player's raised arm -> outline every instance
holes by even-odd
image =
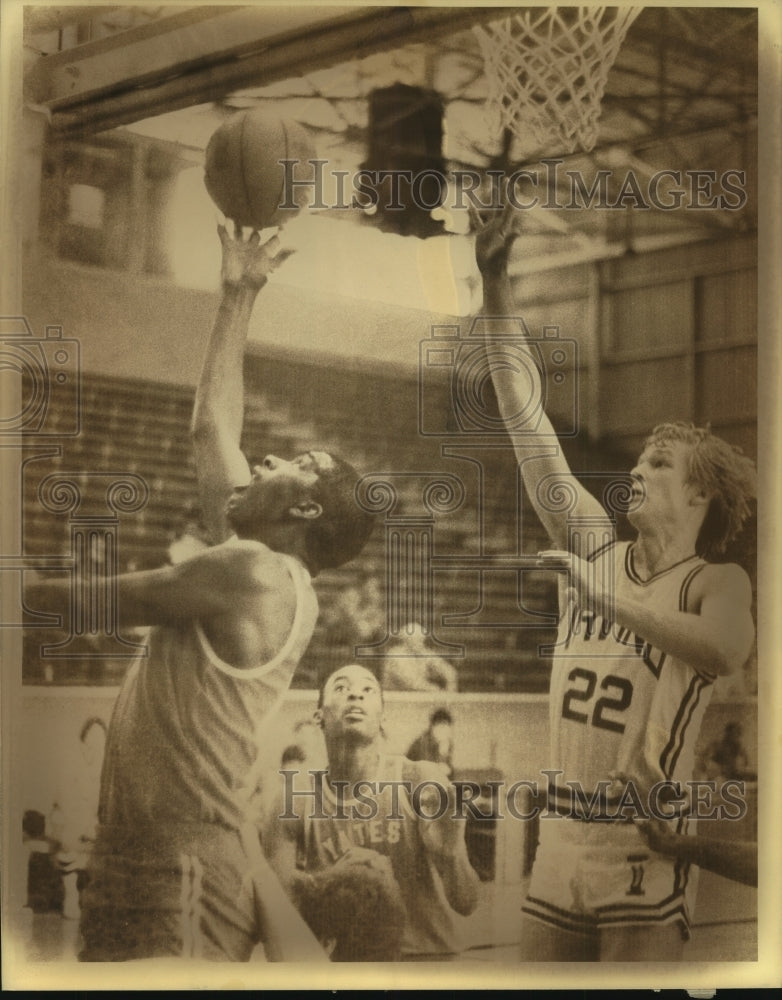
[[[567,514],[583,517],[598,518],[605,513],[598,501],[582,487],[572,473],[558,443],[553,425],[543,408],[545,393],[541,379],[546,377],[539,369],[532,351],[523,356],[526,345],[523,340],[518,343],[519,367],[492,364],[492,329],[487,327],[487,353],[500,412],[508,428],[516,453],[523,481],[531,502],[553,543],[562,550],[568,545]],[[485,223],[473,212],[473,224],[476,229],[476,260],[483,279],[484,299],[483,314],[488,317],[513,318],[516,314],[507,268],[510,249],[519,232],[515,229],[514,208],[509,204]],[[567,483],[577,497],[575,508],[569,511],[555,510],[545,501],[556,481]],[[529,428],[519,421],[519,414],[530,413]],[[514,337],[519,326],[514,324]],[[606,527],[611,524],[606,514]]]
[[[451,907],[459,914],[467,916],[476,910],[479,900],[479,879],[469,860],[465,838],[465,821],[458,816],[456,791],[442,766],[425,762],[408,762],[409,771],[404,774],[405,779],[411,780],[414,786],[430,786],[421,796],[422,814],[418,821],[424,847],[441,877],[446,898]],[[442,804],[440,800],[441,794],[447,798],[447,807],[438,818],[427,818],[436,815]]]
[[[191,429],[203,519],[213,544],[224,540],[230,533],[223,510],[233,488],[248,484],[250,477],[249,466],[240,449],[244,412],[243,361],[249,322],[257,294],[264,284],[275,263],[276,238],[262,246],[257,231],[244,240],[240,229],[232,236],[225,224],[217,228],[222,246],[222,298],[207,347],[196,393]]]

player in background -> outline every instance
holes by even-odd
[[[402,960],[452,961],[464,947],[460,938],[459,915],[468,915],[477,907],[479,880],[468,859],[465,838],[465,821],[457,818],[453,790],[443,768],[428,762],[413,762],[384,750],[382,689],[373,673],[354,663],[334,671],[321,688],[316,718],[323,730],[328,760],[327,772],[305,772],[291,782],[284,793],[281,780],[281,808],[273,810],[265,845],[270,859],[281,880],[296,899],[296,882],[360,865],[379,866],[387,859],[404,901],[406,916],[402,944]],[[317,782],[322,780],[322,811],[312,809]],[[423,785],[418,801],[414,790]],[[442,812],[438,819],[423,818]]]
[[[444,767],[449,777],[453,775],[454,738],[453,731],[453,718],[449,710],[443,707],[439,707],[431,713],[428,726],[409,746],[406,755],[411,760],[418,760],[431,761]]]
[[[82,904],[83,960],[113,961],[167,956],[246,960],[262,934],[270,958],[324,956],[289,903],[261,854],[248,812],[264,723],[288,685],[312,635],[319,608],[310,577],[357,555],[369,535],[371,520],[354,502],[356,473],[348,464],[322,451],[310,451],[290,461],[269,455],[252,471],[239,447],[243,420],[243,354],[250,316],[257,296],[274,264],[274,245],[261,246],[258,232],[246,239],[222,226],[222,297],[207,349],[195,399],[192,428],[201,510],[212,546],[180,563],[116,578],[120,626],[151,626],[147,654],[132,665],[121,688],[111,720],[102,775],[97,839]],[[28,607],[67,614],[71,594],[68,581],[33,584],[26,593]],[[293,915],[295,954],[288,954],[281,924]]]
[[[543,408],[543,377],[527,344],[518,342],[519,371],[506,365],[491,372],[499,405],[515,449],[525,490],[555,549],[541,560],[559,571],[560,630],[554,653],[550,689],[551,769],[560,773],[549,785],[549,807],[564,817],[540,821],[540,840],[524,911],[522,950],[524,960],[674,960],[681,955],[689,924],[693,886],[687,865],[651,852],[638,829],[631,823],[586,822],[569,782],[577,783],[588,797],[614,773],[635,774],[648,788],[659,781],[691,778],[695,741],[716,678],[742,669],[754,639],[750,580],[739,565],[713,562],[739,531],[749,512],[756,481],[751,461],[708,431],[680,423],[663,425],[653,430],[633,471],[634,487],[629,521],[637,533],[632,543],[612,542],[613,524],[600,503],[577,481],[556,443],[555,431]],[[507,270],[508,254],[516,234],[510,204],[485,225],[476,217],[476,259],[483,278],[485,316],[512,317],[515,312]],[[560,486],[574,499],[570,511],[547,501]],[[590,524],[589,531],[569,533],[569,516]],[[519,427],[519,413],[532,414],[528,424]]]

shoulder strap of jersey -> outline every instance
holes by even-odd
[[[592,562],[601,556],[605,554],[615,546],[617,545],[617,540],[614,538],[604,543],[587,555],[585,560]]]
[[[679,595],[679,610],[686,613],[690,610],[688,604],[691,585],[696,576],[708,565],[705,561],[700,561],[687,573],[682,582]],[[696,670],[695,672],[701,677],[712,684],[717,678],[717,674],[704,670]]]
[[[688,571],[681,584],[679,599],[679,610],[685,612],[689,610],[688,606],[688,602],[690,587],[695,577],[704,569],[707,564],[705,561],[701,561]]]
[[[310,637],[300,635],[304,627],[309,629],[310,621],[317,612],[317,605],[313,614],[310,605],[316,600],[310,584],[310,574],[294,557],[283,555],[294,586],[295,598],[294,618],[286,640],[274,657],[265,663],[250,668],[237,668],[221,659],[214,651],[200,621],[195,621],[194,626],[198,642],[209,661],[222,672],[244,680],[251,680],[268,673],[286,660],[298,643]]]

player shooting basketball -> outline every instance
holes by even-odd
[[[569,532],[569,517],[589,520],[593,536],[614,536],[608,512],[580,485],[555,442],[554,428],[543,410],[542,378],[531,351],[520,343],[521,368],[501,367],[491,371],[500,411],[510,431],[526,492],[557,551],[543,554],[543,563],[567,571],[560,574],[560,626],[550,684],[551,769],[560,773],[549,789],[550,808],[569,818],[541,820],[540,839],[524,913],[522,949],[525,960],[670,960],[680,957],[691,913],[693,881],[687,865],[651,851],[635,824],[590,822],[574,817],[573,781],[588,795],[614,773],[634,774],[645,784],[690,779],[696,738],[716,677],[738,671],[749,657],[754,635],[749,578],[739,565],[715,562],[746,520],[754,490],[754,468],[748,459],[708,431],[679,423],[654,428],[632,472],[634,483],[630,521],[637,533],[635,541],[589,547],[587,532]],[[477,218],[476,258],[483,278],[485,315],[498,317],[515,314],[506,264],[516,232],[510,206],[485,225]],[[570,510],[546,501],[558,492],[573,498]],[[528,427],[520,426],[521,413],[533,413]]]
[[[263,722],[287,687],[312,634],[319,609],[310,576],[355,557],[368,537],[372,521],[354,502],[355,471],[344,462],[319,450],[288,461],[269,456],[252,471],[239,448],[243,417],[243,353],[251,311],[273,265],[273,246],[261,246],[257,231],[246,240],[221,225],[223,293],[196,393],[192,426],[201,509],[213,546],[177,565],[119,576],[117,585],[120,626],[149,625],[148,655],[132,665],[122,686],[111,723],[102,778],[97,842],[82,906],[83,960],[115,960],[170,956],[246,960],[262,934],[271,958],[306,956],[321,953],[314,938],[294,932],[291,952],[278,926],[290,906],[259,852],[255,830],[249,831],[248,804]],[[29,606],[67,614],[70,582],[34,584],[26,594]],[[297,916],[293,927],[307,932]]]

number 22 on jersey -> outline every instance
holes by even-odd
[[[626,724],[618,717],[629,708],[632,700],[633,688],[631,681],[627,678],[609,674],[603,678],[598,687],[598,676],[594,671],[581,667],[575,667],[567,674],[571,685],[564,695],[562,705],[562,718],[623,734]]]

